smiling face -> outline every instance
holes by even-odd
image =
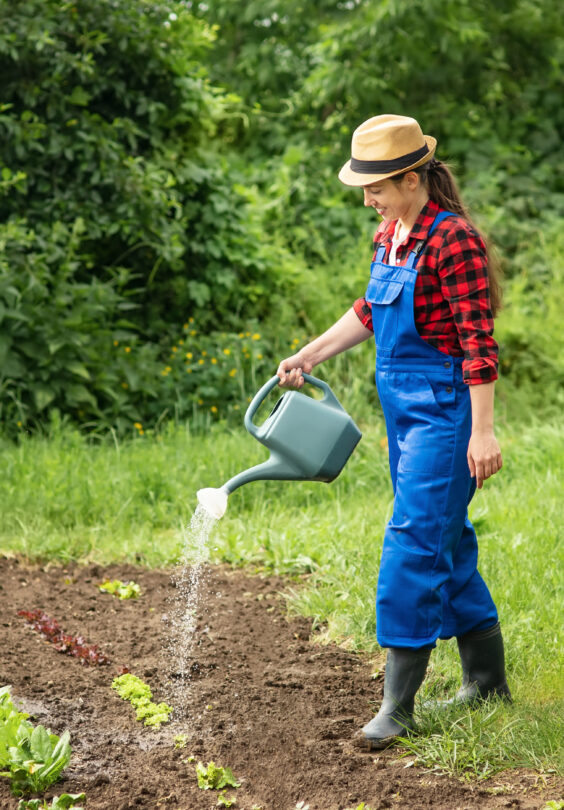
[[[364,205],[375,209],[385,221],[394,221],[398,219],[403,219],[409,210],[411,203],[411,195],[403,188],[405,179],[403,177],[401,182],[397,183],[390,179],[386,179],[380,182],[363,187],[364,195]]]
[[[398,220],[408,224],[413,218],[413,213],[417,214],[428,197],[426,189],[420,181],[419,175],[411,170],[398,181],[390,178],[363,187],[365,206],[374,208],[386,222]]]

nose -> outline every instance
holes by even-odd
[[[364,196],[364,206],[370,206],[372,203],[372,195],[371,191],[365,188],[364,190],[363,188]]]

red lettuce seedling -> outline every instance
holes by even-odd
[[[110,663],[110,659],[100,651],[97,645],[89,645],[82,636],[73,636],[64,633],[56,620],[51,618],[39,609],[30,611],[19,610],[18,615],[26,619],[27,623],[37,632],[45,636],[54,646],[57,651],[70,655],[80,660],[83,664],[94,665],[105,665]]]

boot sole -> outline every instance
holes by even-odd
[[[361,750],[369,752],[372,751],[383,750],[393,745],[402,739],[399,735],[395,735],[385,738],[377,739],[379,738],[368,738],[363,735],[356,737],[353,741],[354,747]]]

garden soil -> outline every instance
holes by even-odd
[[[230,767],[242,785],[223,794],[224,801],[236,796],[235,810],[295,810],[296,806],[317,810],[346,810],[364,802],[373,810],[385,808],[451,810],[477,808],[542,808],[546,800],[558,796],[557,786],[528,771],[510,771],[483,783],[466,783],[419,768],[393,748],[381,753],[359,752],[352,743],[354,734],[372,715],[382,694],[382,678],[371,679],[371,661],[339,647],[311,643],[311,621],[287,616],[283,593],[288,583],[272,576],[254,576],[225,567],[206,566],[196,611],[197,625],[190,657],[186,712],[177,711],[172,722],[155,731],[136,722],[134,709],[109,687],[122,666],[151,685],[154,700],[173,702],[178,689],[178,663],[167,642],[176,593],[170,572],[121,565],[101,566],[34,567],[12,558],[0,560],[0,685],[11,684],[13,699],[37,722],[59,734],[70,729],[73,756],[61,780],[46,795],[86,792],[86,810],[164,809],[169,810],[207,810],[218,806],[221,793],[198,788],[195,766],[198,761]],[[112,662],[105,666],[88,666],[64,654],[31,629],[16,611],[39,608],[58,621],[63,630],[97,644]],[[143,593],[137,600],[122,601],[98,590],[98,584],[106,578],[137,581]],[[0,809],[15,810],[18,801],[11,796],[7,779],[0,779]],[[186,734],[186,747],[175,747],[174,737]]]

